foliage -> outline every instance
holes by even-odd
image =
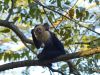
[[[0,20],[6,20],[6,19],[10,13],[11,13],[9,21],[14,23],[15,25],[19,27],[19,28],[25,35],[29,37],[31,36],[30,31],[32,27],[34,27],[35,24],[38,24],[48,22],[50,25],[52,31],[59,36],[65,47],[65,49],[69,51],[70,52],[75,52],[81,50],[88,50],[88,48],[92,48],[99,47],[100,45],[100,36],[99,38],[100,33],[96,32],[96,29],[99,27],[100,30],[100,4],[99,0],[84,0],[81,2],[80,2],[77,0],[40,0],[40,3],[36,2],[36,0],[14,0],[14,3],[13,0],[0,0]],[[75,62],[78,69],[83,73],[93,74],[95,72],[94,69],[99,69],[98,65],[95,64],[98,63],[98,62],[100,58],[100,54],[99,54],[86,58],[81,58],[74,60],[77,62]],[[8,61],[15,61],[19,59],[27,58],[28,59],[32,59],[30,52],[27,48],[24,47],[23,49],[20,49],[14,52],[14,51],[8,49],[4,50],[2,49],[4,48],[0,48],[0,60]],[[15,33],[11,30],[7,28],[4,28],[0,27],[0,46],[3,45],[5,44],[3,43],[13,43],[11,42],[18,44],[19,41],[20,43],[20,40]],[[62,70],[64,70],[65,72],[66,67],[62,65]],[[85,2],[90,6],[90,7],[85,7]],[[92,6],[92,2],[95,6],[91,8],[89,8]],[[32,50],[35,51],[34,47],[30,47],[34,49]],[[6,39],[11,39],[6,41],[5,41]],[[32,55],[35,56],[35,54]],[[14,6],[13,8],[11,7]],[[9,37],[4,37],[7,36]],[[12,10],[14,11],[11,11]],[[84,63],[85,62],[87,63]]]

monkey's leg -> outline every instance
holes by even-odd
[[[46,59],[46,55],[42,53],[39,53],[37,56],[40,62],[43,62],[44,61],[49,59]],[[51,67],[52,65],[52,63],[50,63],[44,66]]]

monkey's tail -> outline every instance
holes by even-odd
[[[66,75],[64,73],[58,70],[54,69],[50,66],[51,67],[47,67],[53,72],[57,72],[61,74],[62,75]]]
[[[67,63],[69,67],[70,73],[70,74],[79,75],[81,74],[79,72],[70,60],[68,60]]]

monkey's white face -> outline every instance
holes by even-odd
[[[37,36],[43,34],[43,33],[45,30],[43,26],[40,25],[35,28],[35,33]]]
[[[34,31],[36,38],[42,42],[46,42],[50,37],[50,33],[47,31],[45,29],[42,25],[37,26],[34,30]]]

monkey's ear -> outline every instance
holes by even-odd
[[[49,24],[47,23],[45,23],[43,24],[49,26]]]
[[[43,25],[46,31],[47,29],[49,31],[50,28],[48,23],[44,23],[44,25]]]

